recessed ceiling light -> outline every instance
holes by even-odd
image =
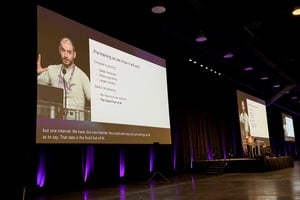
[[[268,80],[270,78],[266,76],[264,77],[259,78],[262,80]]]
[[[244,71],[252,71],[254,68],[250,66],[248,66],[244,68]]]
[[[166,10],[165,6],[161,4],[159,4],[157,5],[152,7],[151,11],[156,14],[161,14],[165,12]]]
[[[195,41],[198,42],[205,42],[207,39],[207,37],[201,32],[196,36]]]
[[[279,88],[280,86],[280,84],[276,84],[272,86],[275,88]]]
[[[293,15],[298,16],[300,15],[300,7],[295,7],[292,13]]]
[[[233,53],[229,52],[225,53],[227,54],[224,54],[223,58],[228,59],[233,57],[234,56]]]

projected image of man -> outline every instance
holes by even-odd
[[[41,54],[38,55],[37,64],[37,71],[38,75],[37,80],[38,84],[47,85],[55,87],[64,89],[64,98],[63,102],[64,108],[64,119],[75,120],[84,120],[85,113],[85,109],[86,101],[90,101],[90,82],[88,77],[85,72],[80,69],[75,63],[76,55],[76,51],[72,41],[69,38],[65,37],[60,40],[58,49],[60,54],[62,63],[60,64],[49,65],[48,67],[44,68],[41,63]]]
[[[249,134],[250,136],[250,129],[249,118],[246,107],[246,104],[244,100],[241,100],[241,112],[239,118],[241,131],[242,139],[245,139]]]

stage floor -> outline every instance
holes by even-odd
[[[236,199],[234,200],[243,199],[253,200],[264,199],[269,200],[278,199],[300,199],[300,161],[294,161],[294,167],[274,171],[270,171],[263,173],[226,173],[215,175],[208,175],[196,173],[185,174],[172,177],[167,177],[171,182],[166,182],[163,180],[154,180],[148,184],[144,182],[138,182],[122,183],[111,186],[106,186],[78,191],[68,192],[57,194],[52,194],[33,196],[28,196],[24,199],[37,200],[94,200],[98,199],[113,200],[135,200],[139,199],[148,200],[154,199],[159,200],[171,200],[176,199],[185,200],[208,199],[213,200]],[[241,159],[233,159],[237,160]]]

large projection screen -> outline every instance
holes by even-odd
[[[247,151],[247,138],[249,135],[253,137],[253,141],[252,146],[255,147],[257,146],[259,150],[263,147],[268,147],[270,146],[268,126],[267,115],[265,101],[261,99],[241,91],[237,90],[238,113],[239,117],[242,145],[245,152]],[[244,106],[245,114],[242,115]],[[258,155],[263,153],[259,151]]]
[[[60,53],[64,50],[65,62],[67,62],[68,49],[59,48],[61,38],[66,37],[70,38],[77,54],[74,60],[76,66],[75,70],[66,71],[63,67],[56,71],[49,68],[45,76],[48,81],[41,84],[38,72],[37,98],[36,144],[53,143],[96,144],[100,143],[121,144],[150,144],[154,143],[171,144],[171,138],[167,84],[166,63],[165,59],[150,53],[92,29],[77,22],[40,6],[37,6],[37,37],[38,50],[37,54],[42,67],[44,68],[50,65],[62,66],[63,58]],[[87,91],[89,98],[84,98],[84,106],[76,107],[78,101],[83,102],[74,94],[78,89],[73,89],[79,85]],[[76,73],[80,71],[88,76],[88,83],[75,82]],[[69,106],[72,102],[74,107]]]
[[[285,113],[281,113],[282,119],[282,124],[284,136],[284,140],[288,142],[295,142],[295,137],[293,118],[292,116]]]

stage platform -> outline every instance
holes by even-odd
[[[262,157],[260,158],[236,158],[226,159],[208,160],[204,160],[194,161],[192,164],[192,168],[193,172],[206,173],[235,173],[248,172],[246,173],[253,172],[263,172],[277,170],[281,169],[286,168],[294,167],[294,159],[291,157]]]

